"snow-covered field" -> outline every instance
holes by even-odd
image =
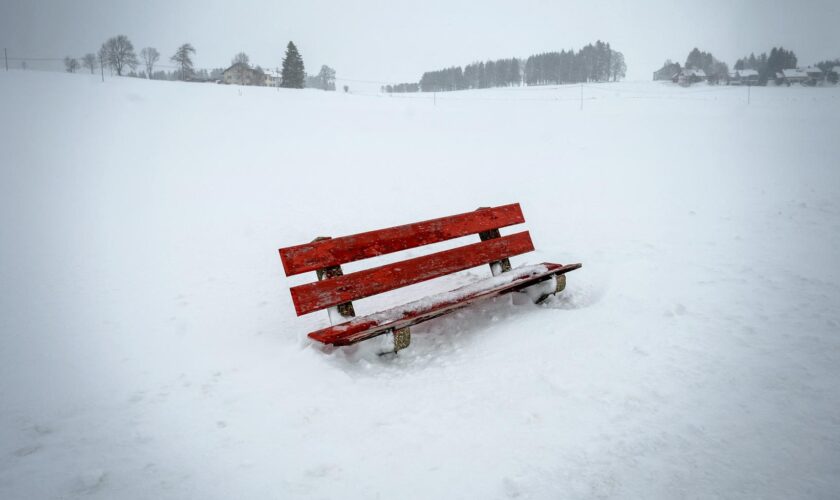
[[[837,498],[840,488],[840,88],[754,88],[747,105],[745,88],[676,87],[649,82],[586,86],[582,112],[578,86],[391,97],[161,82],[14,71],[0,76],[0,498],[219,498],[478,498]],[[520,201],[538,251],[512,259],[515,265],[582,261],[585,268],[571,273],[566,294],[539,307],[509,296],[415,327],[412,346],[395,357],[377,357],[368,347],[324,352],[304,336],[327,323],[326,313],[295,317],[287,287],[313,279],[314,275],[285,279],[276,249],[324,235],[340,235]],[[490,271],[486,267],[356,303],[361,314],[464,284]]]

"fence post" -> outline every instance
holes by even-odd
[[[582,112],[583,108],[583,84],[581,81],[580,86],[580,109]]]

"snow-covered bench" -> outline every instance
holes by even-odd
[[[394,352],[409,346],[411,326],[456,310],[478,301],[541,284],[537,301],[565,289],[565,273],[582,267],[580,263],[566,265],[546,263],[512,269],[508,258],[534,250],[529,233],[525,231],[505,236],[500,235],[499,229],[526,221],[518,203],[492,208],[482,208],[472,212],[338,238],[319,237],[311,243],[279,249],[286,276],[316,271],[319,281],[293,287],[289,290],[298,316],[327,308],[332,326],[310,333],[309,337],[320,342],[338,346],[349,345],[387,333],[394,334]],[[364,317],[355,317],[353,301],[478,266],[489,263],[493,276],[451,291],[435,295]],[[466,236],[478,233],[480,242],[344,275],[341,268],[342,264]],[[553,280],[547,288],[543,282]]]

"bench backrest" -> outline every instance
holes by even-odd
[[[501,237],[498,228],[524,223],[524,217],[520,207],[518,203],[492,208],[482,208],[472,212],[347,236],[317,240],[306,244],[279,249],[286,276],[319,270],[319,281],[290,288],[296,312],[299,316],[311,312],[331,307],[485,264],[502,261],[510,257],[535,250],[529,234],[525,231]],[[465,236],[480,233],[480,242],[398,262],[342,275],[340,268],[342,264]]]

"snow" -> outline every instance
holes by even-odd
[[[754,87],[747,105],[747,89],[636,82],[585,86],[582,111],[579,86],[489,90],[399,97],[169,82],[13,71],[0,73],[2,176],[0,200],[0,498],[487,498],[832,498],[840,492],[840,265],[840,171],[837,167],[840,87]],[[353,347],[323,352],[304,335],[329,324],[327,313],[295,317],[288,289],[313,277],[285,278],[276,249],[324,235],[337,236],[520,201],[537,251],[511,259],[514,266],[551,262],[582,262],[561,296],[538,306],[509,294],[412,328],[412,346],[395,356],[381,357]],[[487,266],[357,302],[357,314],[367,314],[491,276]],[[346,265],[345,273],[384,261]],[[410,257],[448,246],[409,251]]]
[[[496,275],[479,280],[456,289],[434,294],[414,301],[371,314],[344,321],[336,322],[331,313],[331,321],[335,326],[330,329],[336,333],[345,333],[354,327],[361,327],[363,331],[373,328],[386,330],[387,327],[400,328],[407,325],[393,325],[397,322],[406,319],[414,319],[429,313],[439,313],[441,308],[451,306],[467,300],[475,299],[490,292],[497,292],[525,279],[532,278],[547,274],[549,270],[547,266],[543,264],[523,266],[512,269],[507,273]],[[490,264],[491,272],[495,271],[494,264]],[[533,286],[543,287],[537,283]],[[550,276],[546,280],[554,279]]]

